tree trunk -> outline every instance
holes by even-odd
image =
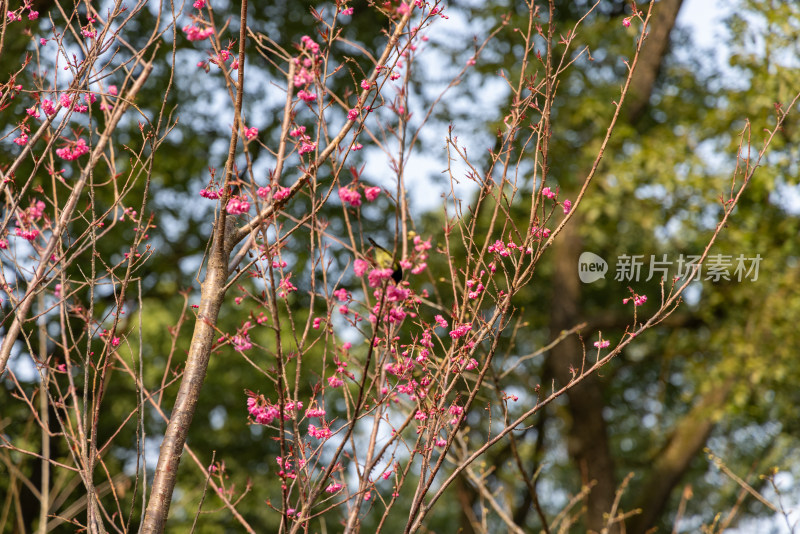
[[[148,534],[164,533],[180,460],[206,374],[213,344],[217,334],[215,329],[219,313],[225,294],[225,286],[228,276],[228,260],[233,241],[233,220],[224,218],[224,211],[217,221],[219,227],[215,229],[215,237],[205,279],[202,285],[200,304],[184,373],[161,447],[151,492],[140,532]]]
[[[588,496],[586,526],[589,531],[599,532],[606,524],[604,514],[610,512],[617,486],[606,426],[602,413],[604,405],[602,386],[597,375],[592,375],[568,391],[568,408],[571,419],[568,438],[568,451],[580,472],[582,485],[595,484]],[[554,243],[555,274],[553,280],[553,294],[551,308],[551,338],[557,338],[562,330],[567,330],[581,322],[580,309],[581,290],[577,267],[582,244],[578,235],[579,219],[577,215]],[[557,381],[564,386],[573,378],[573,369],[580,373],[583,363],[583,350],[577,336],[569,336],[553,348],[549,357],[548,364]]]
[[[594,374],[567,392],[568,406],[571,419],[568,437],[568,451],[580,472],[582,484],[596,484],[588,495],[586,524],[587,530],[599,532],[606,526],[607,518],[603,515],[610,512],[617,488],[613,459],[608,439],[608,432],[603,416],[604,403],[602,382]],[[637,68],[634,73],[628,98],[625,103],[625,120],[634,125],[645,113],[669,45],[669,39],[683,0],[663,0],[656,4],[651,27]],[[578,277],[577,266],[582,247],[579,236],[580,218],[578,213],[555,242],[553,250],[555,265],[551,311],[551,338],[556,338],[561,331],[571,328],[585,319],[580,314],[581,283]],[[576,336],[570,336],[552,350],[547,362],[558,383],[569,384],[574,371],[579,373],[583,364],[583,348]],[[668,494],[676,486],[677,478],[665,490]]]

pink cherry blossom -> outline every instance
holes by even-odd
[[[369,268],[370,264],[366,261],[362,259],[357,259],[354,263],[354,271],[357,276],[362,276]]]
[[[344,187],[340,187],[338,191],[339,196],[343,203],[346,203],[353,207],[357,207],[361,205],[361,195],[358,191]]]
[[[377,199],[381,192],[381,188],[376,186],[372,187],[367,187],[364,192],[367,200],[371,202]]]

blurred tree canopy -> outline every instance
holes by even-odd
[[[561,403],[519,434],[515,446],[525,453],[529,475],[540,469],[538,490],[551,496],[541,504],[551,516],[587,483],[597,483],[587,499],[587,527],[600,531],[624,476],[634,474],[622,497],[622,510],[641,509],[627,521],[628,532],[643,532],[654,525],[671,530],[684,486],[693,488],[682,527],[691,530],[732,508],[740,489],[702,453],[705,446],[756,487],[769,488],[769,481],[757,478],[777,467],[797,476],[796,406],[797,340],[791,334],[797,295],[798,172],[797,121],[795,117],[784,129],[710,253],[730,262],[741,256],[760,259],[758,278],[709,280],[705,270],[678,311],[615,359],[603,372],[569,391]],[[574,227],[561,236],[528,290],[516,300],[524,318],[505,363],[498,364],[497,374],[582,322],[588,325],[538,359],[525,361],[499,383],[499,389],[527,394],[552,382],[566,384],[585,356],[592,361],[596,339],[621,340],[632,320],[630,307],[621,304],[630,287],[652,300],[638,311],[645,317],[660,304],[659,271],[650,280],[650,262],[666,259],[671,267],[663,290],[669,292],[680,258],[701,254],[736,180],[741,184],[743,171],[736,155],[758,152],[782,102],[790,101],[800,83],[797,66],[798,8],[785,3],[741,2],[727,14],[725,40],[714,50],[697,49],[689,28],[673,27],[683,1],[656,2],[653,25],[618,126],[592,187],[602,193],[588,196]],[[547,186],[560,189],[560,198],[574,198],[596,155],[626,71],[625,51],[633,34],[618,31],[631,9],[624,2],[602,2],[581,28],[576,50],[587,46],[592,60],[579,61],[563,81],[555,103]],[[532,494],[516,475],[508,446],[491,454],[497,487],[516,508],[515,521],[536,525]],[[492,43],[488,61],[477,64],[484,74],[515,68],[514,21]],[[608,261],[609,271],[604,279],[588,285],[579,282],[577,266],[582,251],[591,251]],[[566,32],[589,7],[579,1],[558,3],[555,19]],[[641,255],[643,266],[638,281],[615,280],[615,265],[626,256]],[[758,500],[748,500],[732,521],[771,514]],[[498,15],[511,7],[500,2],[494,6]],[[474,440],[486,433],[476,424]],[[485,13],[481,7],[473,8],[474,17]],[[540,184],[524,184],[527,192]],[[526,22],[521,12],[516,27]]]
[[[800,315],[798,221],[798,121],[795,115],[782,131],[710,254],[761,256],[757,280],[702,280],[693,285],[680,309],[609,364],[487,454],[487,478],[514,510],[514,522],[531,531],[542,529],[540,513],[551,520],[584,485],[595,482],[575,531],[599,530],[627,473],[635,474],[622,495],[622,510],[642,510],[628,519],[627,532],[672,528],[685,486],[692,487],[681,527],[691,531],[734,508],[740,490],[702,451],[708,446],[733,471],[762,491],[769,481],[757,478],[776,467],[799,476],[797,320]],[[514,301],[522,316],[494,370],[497,388],[530,399],[553,382],[564,384],[598,338],[620,341],[632,319],[628,286],[651,300],[637,311],[642,318],[661,300],[660,274],[645,282],[650,257],[699,255],[717,223],[736,168],[738,154],[760,150],[764,129],[775,124],[775,109],[799,88],[800,7],[793,2],[740,1],[729,10],[716,57],[728,56],[724,64],[696,46],[690,29],[674,24],[686,1],[661,0],[618,128],[579,214],[539,267],[533,284]],[[152,170],[151,194],[143,212],[153,217],[152,254],[139,282],[147,313],[125,317],[126,325],[142,324],[143,336],[125,341],[124,350],[144,355],[145,382],[155,390],[170,353],[170,366],[178,373],[192,329],[176,328],[198,286],[197,269],[210,228],[212,206],[197,195],[225,159],[233,112],[218,83],[196,65],[206,53],[180,35],[165,34],[156,58],[157,68],[136,103],[147,120],[156,120],[162,109],[178,123],[164,141]],[[631,15],[630,2],[602,1],[582,24],[574,52],[588,45],[589,51],[561,81],[554,109],[547,186],[574,200],[610,120],[636,32],[621,23]],[[280,519],[265,503],[280,498],[272,462],[278,446],[246,421],[245,391],[267,391],[272,385],[228,347],[214,354],[188,444],[206,462],[223,461],[232,494],[248,493],[237,508],[250,523],[270,532]],[[488,2],[454,1],[448,8],[453,19],[469,21],[468,28],[454,24],[459,39],[430,40],[432,63],[462,65],[473,55],[471,30],[497,27],[503,14],[512,15],[459,86],[452,89],[434,116],[444,131],[451,122],[457,136],[480,131],[490,140],[510,102],[478,100],[498,72],[518,73],[519,35],[514,28],[528,23],[525,3],[499,0]],[[278,137],[282,93],[272,86],[282,75],[249,43],[246,114],[265,146]],[[313,2],[251,3],[250,27],[288,48],[314,29]],[[35,527],[38,502],[30,488],[18,486],[12,464],[24,467],[22,475],[38,482],[39,462],[14,460],[4,448],[0,479],[5,533]],[[474,531],[469,519],[483,509],[482,500],[465,478],[450,490],[426,526],[435,532]],[[168,531],[188,532],[205,483],[201,471],[182,468]],[[111,472],[135,473],[135,427],[125,426],[103,458]],[[113,399],[136,394],[120,383],[110,388],[104,410],[120,410],[108,422],[143,416],[155,451],[165,421],[156,413],[131,414]],[[372,9],[357,9],[346,29],[348,39],[369,49],[382,40]],[[13,386],[5,381],[0,393],[2,428],[33,426],[27,406],[8,401]],[[197,532],[236,530],[234,519],[209,496]],[[587,250],[609,261],[605,280],[583,285],[578,278],[578,257]],[[385,200],[377,209],[364,211],[363,227],[388,240],[395,206]],[[557,1],[553,23],[566,33],[592,5],[588,1]],[[4,82],[18,67],[22,52],[36,46],[19,35],[11,34],[0,64]],[[638,282],[614,280],[617,257],[644,254],[643,275]],[[308,245],[298,240],[287,249],[297,267],[292,280],[303,290],[303,270],[308,268]],[[415,213],[419,235],[438,235],[445,221],[441,212]],[[432,101],[430,86],[440,72],[415,71],[412,86],[423,103]],[[484,440],[489,427],[482,400],[468,419],[474,440]],[[771,517],[772,512],[757,500],[747,499],[733,521]],[[221,315],[221,331],[235,330],[243,314],[260,312],[230,305]],[[131,120],[124,158],[149,148]],[[266,175],[275,158],[258,144],[250,144],[251,158]],[[387,169],[368,166],[362,179],[393,189]],[[236,31],[239,5],[223,2],[213,10]],[[65,502],[80,503],[79,486],[66,479],[57,481]],[[587,326],[536,358],[523,359],[581,323]],[[105,238],[96,254],[112,259],[127,251]],[[410,150],[434,152],[444,141],[426,136]],[[512,450],[517,449],[527,476],[538,473],[533,488],[523,483]],[[4,142],[0,160],[11,161],[16,147]],[[165,406],[171,406],[176,386],[164,383]],[[446,269],[432,261],[432,289]],[[42,2],[38,10],[59,19],[52,3]],[[299,217],[306,209],[301,198],[288,209]],[[121,482],[117,489],[124,501],[135,489]],[[341,224],[341,210],[330,209],[329,224]],[[529,195],[541,185],[523,181],[519,187]],[[133,48],[148,29],[145,20],[142,35],[126,34]],[[23,71],[16,79],[26,87],[36,86]],[[101,436],[111,437],[120,429],[100,427]],[[342,526],[328,523],[316,529],[339,532]],[[540,24],[548,24],[546,6],[542,6]],[[358,164],[373,161],[367,149]],[[344,75],[337,79],[344,87],[353,81]],[[3,115],[20,114],[13,104]],[[515,207],[524,218],[529,207]],[[253,341],[269,347],[268,338]],[[25,388],[35,391],[35,378]]]

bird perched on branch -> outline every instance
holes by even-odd
[[[395,283],[396,284],[402,280],[403,276],[402,268],[399,261],[395,260],[394,255],[377,243],[369,236],[368,240],[373,247],[373,251],[372,258],[375,265],[383,269],[392,269],[393,271],[391,276]]]

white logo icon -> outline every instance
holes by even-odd
[[[579,278],[584,283],[592,283],[604,277],[608,270],[608,264],[603,258],[589,251],[581,253],[578,264]]]

